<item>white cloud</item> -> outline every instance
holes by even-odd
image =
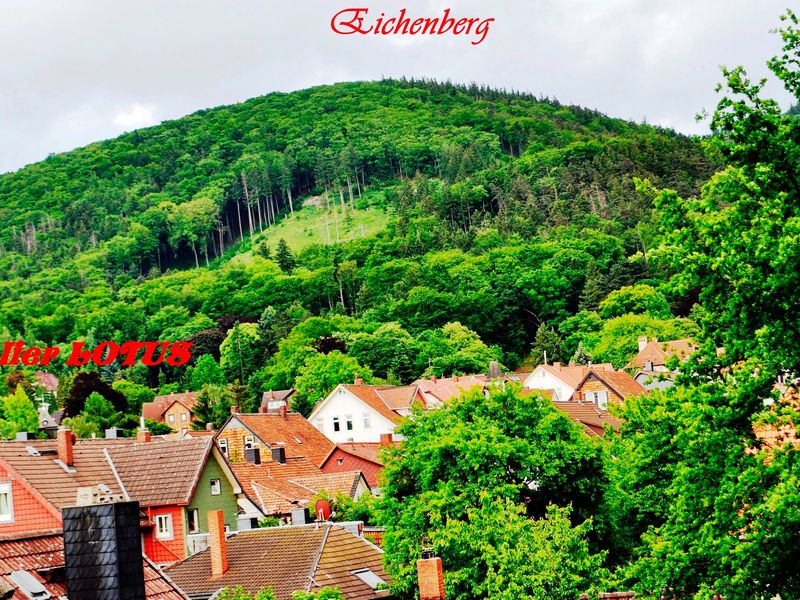
[[[156,124],[158,120],[155,115],[155,108],[151,105],[134,104],[116,113],[113,119],[113,123],[127,131]]]

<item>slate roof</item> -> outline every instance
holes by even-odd
[[[66,578],[64,568],[63,538],[60,533],[37,536],[31,536],[0,540],[0,589],[4,585],[17,588],[9,576],[13,571],[26,571],[42,584],[54,598],[66,597]],[[143,557],[146,595],[147,600],[185,600],[186,596],[147,559]],[[18,590],[9,598],[17,600],[28,600],[28,596]]]
[[[69,473],[57,463],[57,440],[13,441],[0,442],[0,461],[22,479],[59,512],[62,507],[75,505],[78,488],[94,486],[100,483],[106,484],[114,495],[123,493],[105,455],[104,448],[119,449],[131,446],[136,441],[132,438],[119,438],[115,439],[78,439],[73,447],[74,473]],[[34,455],[27,451],[26,446],[35,449],[39,456]],[[155,447],[163,442],[151,442]]]
[[[287,413],[285,417],[279,414],[261,413],[252,414],[238,413],[231,417],[236,418],[249,429],[269,447],[278,446],[284,446],[287,457],[307,457],[316,465],[320,465],[330,453],[335,445],[324,434],[317,429],[304,417],[298,413]]]
[[[170,578],[192,596],[206,597],[222,587],[242,586],[246,592],[254,593],[263,587],[271,587],[279,600],[290,600],[293,591],[315,591],[322,587],[338,587],[349,600],[368,600],[388,597],[388,591],[375,591],[352,572],[361,569],[369,569],[388,584],[389,579],[382,566],[383,552],[372,544],[335,524],[326,523],[297,526],[274,527],[236,532],[227,538],[229,569],[222,577],[211,578],[210,553],[208,549],[173,564],[165,569]]]
[[[173,403],[178,402],[185,406],[188,410],[192,411],[197,401],[199,394],[195,392],[187,392],[181,393],[176,393],[155,397],[152,402],[144,403],[142,407],[142,416],[146,419],[158,421],[162,420],[162,416]]]
[[[697,351],[697,347],[690,338],[663,342],[659,342],[657,339],[649,341],[628,364],[626,368],[634,369],[647,367],[648,363],[652,363],[655,366],[663,366],[672,356],[677,356],[680,360],[684,360]]]
[[[191,500],[197,483],[213,446],[213,440],[209,437],[204,437],[138,444],[122,447],[110,448],[109,453],[114,466],[130,498],[135,499],[144,507],[188,504]]]

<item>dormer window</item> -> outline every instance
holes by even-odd
[[[244,448],[247,449],[252,449],[254,446],[254,436],[250,435],[246,435],[245,437],[244,435]]]
[[[228,450],[228,440],[225,438],[221,438],[217,439],[220,450],[227,459],[229,457]]]

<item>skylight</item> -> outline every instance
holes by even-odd
[[[381,586],[383,586],[387,583],[379,577],[379,576],[369,569],[362,569],[351,572],[356,576],[360,579],[372,589],[377,590]]]

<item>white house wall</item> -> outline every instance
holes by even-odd
[[[531,374],[524,382],[524,387],[528,389],[545,390],[554,390],[555,394],[553,399],[557,401],[568,401],[571,399],[575,389],[545,369],[537,368]]]
[[[381,434],[394,432],[395,424],[343,387],[337,387],[316,411],[310,416],[309,421],[334,443],[354,442],[379,443]],[[354,429],[349,432],[346,428],[347,416],[352,416]],[[334,417],[339,417],[340,431],[334,431]],[[369,427],[365,427],[365,415],[368,415]]]

